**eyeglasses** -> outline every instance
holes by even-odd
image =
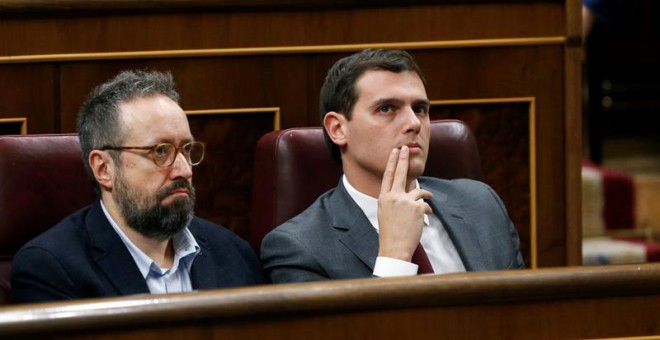
[[[103,146],[97,150],[117,150],[121,151],[126,150],[149,150],[153,161],[158,167],[168,167],[173,164],[179,151],[184,157],[190,166],[194,166],[200,164],[204,158],[205,152],[205,142],[193,141],[184,144],[178,147],[170,143],[161,143],[151,146],[123,146],[119,147],[109,146]]]

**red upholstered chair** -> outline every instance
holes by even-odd
[[[270,230],[301,212],[313,202],[318,196],[337,185],[342,172],[340,166],[332,160],[324,140],[321,127],[303,127],[270,132],[265,135],[258,141],[255,157],[255,165],[252,202],[250,234],[250,242],[254,249],[259,252],[261,240]],[[476,141],[471,131],[463,122],[456,120],[438,120],[431,123],[431,134],[429,154],[424,175],[446,179],[461,178],[482,179],[482,171]]]
[[[9,302],[9,275],[13,256],[23,244],[54,225],[66,216],[80,208],[93,202],[95,195],[83,167],[77,134],[61,134],[59,135],[38,135],[0,136],[0,305]]]

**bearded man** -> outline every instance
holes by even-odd
[[[170,73],[139,71],[125,71],[93,90],[79,112],[77,124],[84,166],[99,198],[97,202],[74,213],[21,248],[13,260],[11,284],[12,302],[32,302],[140,294],[178,293],[196,290],[259,284],[264,282],[258,257],[245,241],[224,227],[194,216],[195,190],[192,184],[193,166],[202,163],[206,144],[193,138],[186,115],[178,103],[179,99]]]

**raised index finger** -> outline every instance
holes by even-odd
[[[406,187],[407,175],[409,160],[409,149],[407,145],[403,145],[400,150],[393,181],[392,184],[392,190],[399,190],[405,193]]]
[[[400,151],[398,148],[393,148],[389,156],[383,176],[381,186],[381,193],[388,192],[391,190],[394,178],[398,160]]]

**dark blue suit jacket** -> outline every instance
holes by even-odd
[[[139,294],[149,294],[149,289],[130,253],[104,214],[99,201],[74,213],[44,233],[29,242],[18,251],[12,263],[11,292],[13,302],[32,302]],[[223,227],[195,216],[188,227],[201,249],[191,267],[191,279],[193,290],[260,284],[264,279],[260,264],[254,252],[247,242]]]

